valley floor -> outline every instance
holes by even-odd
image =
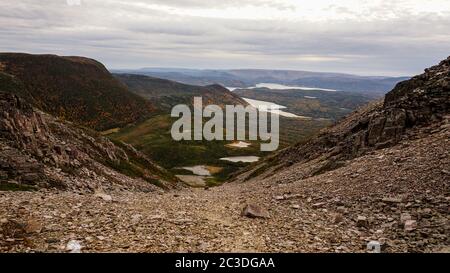
[[[384,252],[425,252],[450,251],[450,181],[450,143],[448,131],[439,131],[428,137],[404,142],[393,148],[380,150],[352,161],[342,168],[304,180],[296,180],[295,168],[269,179],[242,183],[230,183],[211,189],[184,189],[175,191],[154,193],[110,192],[113,200],[105,200],[94,195],[52,191],[26,192],[0,192],[0,252],[66,252],[69,240],[79,240],[83,252],[365,252],[368,241],[376,240],[382,243]],[[270,219],[252,219],[241,216],[241,210],[247,202],[268,209]]]

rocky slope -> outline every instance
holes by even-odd
[[[36,55],[13,53],[0,53],[0,88],[4,91],[20,95],[34,106],[57,117],[73,121],[97,130],[104,130],[123,126],[149,116],[154,110],[153,104],[128,91],[126,87],[113,77],[101,63],[91,59],[80,57],[62,57],[54,55]]]
[[[305,143],[301,143],[282,151],[260,164],[257,168],[249,173],[249,177],[270,175],[275,170],[279,171],[290,166],[304,164],[302,177],[307,177],[322,173],[345,165],[347,161],[375,150],[394,146],[401,140],[415,137],[417,132],[423,127],[440,124],[450,113],[450,57],[437,65],[426,70],[424,74],[415,77],[410,80],[400,83],[390,92],[386,95],[385,100],[372,103],[367,106],[357,110],[334,126],[325,129],[316,137]]]
[[[82,252],[350,252],[367,252],[367,244],[374,240],[380,243],[382,252],[450,252],[449,185],[450,151],[446,148],[449,144],[450,131],[446,128],[434,132],[430,137],[404,141],[398,146],[375,152],[361,157],[342,168],[307,179],[288,179],[287,174],[281,173],[274,179],[254,180],[244,183],[230,183],[206,191],[202,189],[187,189],[161,193],[141,193],[124,191],[111,193],[112,201],[107,201],[90,194],[81,195],[68,192],[51,191],[0,193],[0,252],[71,252],[70,242],[79,242]],[[267,213],[270,218],[250,218],[240,215],[245,204],[253,204]],[[420,156],[420,160],[413,157]]]
[[[49,115],[34,109],[27,103],[15,95],[7,93],[0,92],[0,185],[4,188],[31,189],[36,188],[54,188],[79,191],[91,192],[97,189],[105,189],[116,190],[121,189],[151,191],[156,189],[155,185],[169,187],[177,180],[146,157],[130,146],[120,143],[114,144],[109,140],[92,131],[81,128],[72,123],[60,121]]]

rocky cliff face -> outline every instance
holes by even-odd
[[[374,150],[393,146],[403,139],[428,133],[431,129],[420,130],[428,126],[437,127],[441,126],[445,127],[450,117],[450,57],[436,66],[426,69],[425,73],[398,84],[392,91],[388,93],[383,101],[378,101],[358,110],[335,125],[322,131],[318,136],[307,143],[300,144],[282,151],[264,162],[254,170],[250,171],[248,178],[270,173],[295,164],[310,162],[310,168],[303,173],[305,177],[325,172],[345,165],[345,161],[358,157]]]
[[[364,120],[359,123],[363,126],[368,122],[367,130],[364,135],[367,141],[362,140],[358,144],[365,144],[369,146],[382,147],[390,146],[398,142],[402,137],[405,131],[416,126],[426,125],[440,121],[450,112],[450,57],[438,65],[427,69],[424,74],[415,77],[410,80],[400,83],[390,92],[386,95],[383,107],[380,111],[374,113],[368,120]]]
[[[33,109],[29,104],[15,95],[0,92],[0,182],[4,187],[27,188],[56,187],[54,188],[88,191],[92,191],[99,188],[107,189],[127,189],[147,191],[156,189],[156,186],[174,187],[176,179],[149,159],[126,144],[120,143],[115,144],[94,132],[79,127],[69,122],[62,122],[47,114]]]
[[[0,90],[19,95],[34,106],[57,117],[72,121],[97,130],[105,130],[123,126],[149,116],[154,111],[154,106],[149,102],[127,90],[127,88],[114,78],[102,64],[94,60],[81,57],[64,57],[53,55],[37,55],[13,53],[0,53]]]

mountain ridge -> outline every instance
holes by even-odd
[[[142,68],[144,69],[112,70],[116,73],[129,73],[145,75],[168,79],[188,84],[201,85],[207,85],[217,83],[229,87],[247,88],[259,83],[274,83],[288,85],[297,85],[315,88],[323,88],[362,93],[378,97],[383,95],[392,89],[397,82],[408,79],[409,77],[368,76],[362,76],[343,73],[319,72],[315,72],[296,70],[279,70],[257,69],[231,69],[227,70],[199,69],[182,69],[160,68]]]
[[[114,78],[102,64],[92,59],[74,56],[64,57],[53,55],[36,55],[21,53],[0,53],[0,73],[7,74],[13,77],[15,81],[19,81],[27,94],[23,98],[40,109],[61,118],[77,122],[94,129],[103,130],[124,126],[151,115],[155,107],[140,97],[128,91],[124,85]]]
[[[128,74],[114,74],[114,76],[127,86],[129,90],[151,101],[163,110],[170,112],[171,108],[178,104],[182,104],[193,105],[193,97],[198,96],[203,97],[203,104],[213,104],[221,106],[230,105],[248,105],[245,101],[238,96],[227,89],[217,84],[213,84],[205,86],[197,86],[180,83],[174,81],[142,75]]]

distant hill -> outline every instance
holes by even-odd
[[[227,70],[204,70],[188,69],[166,68],[143,68],[136,70],[115,70],[115,72],[138,74],[145,75],[172,80],[188,84],[201,85],[208,85],[217,83],[225,86],[242,88],[251,87],[259,83],[272,83],[331,89],[364,93],[376,97],[380,97],[389,91],[399,82],[408,79],[408,77],[386,77],[362,76],[340,73],[328,73],[288,70],[243,69]]]
[[[228,105],[247,105],[247,103],[237,95],[231,92],[227,89],[217,84],[205,86],[195,86],[176,82],[169,80],[140,75],[126,74],[115,74],[114,76],[127,86],[129,90],[151,101],[161,110],[167,112],[174,106],[178,104],[183,104],[192,105],[194,96],[202,96],[204,104],[213,104],[221,106]]]
[[[127,125],[150,115],[155,110],[151,103],[127,90],[125,86],[112,76],[102,64],[94,60],[81,57],[62,57],[54,55],[36,55],[13,53],[0,53],[0,89],[19,95],[34,106],[57,117],[73,121],[97,130],[104,130]]]

